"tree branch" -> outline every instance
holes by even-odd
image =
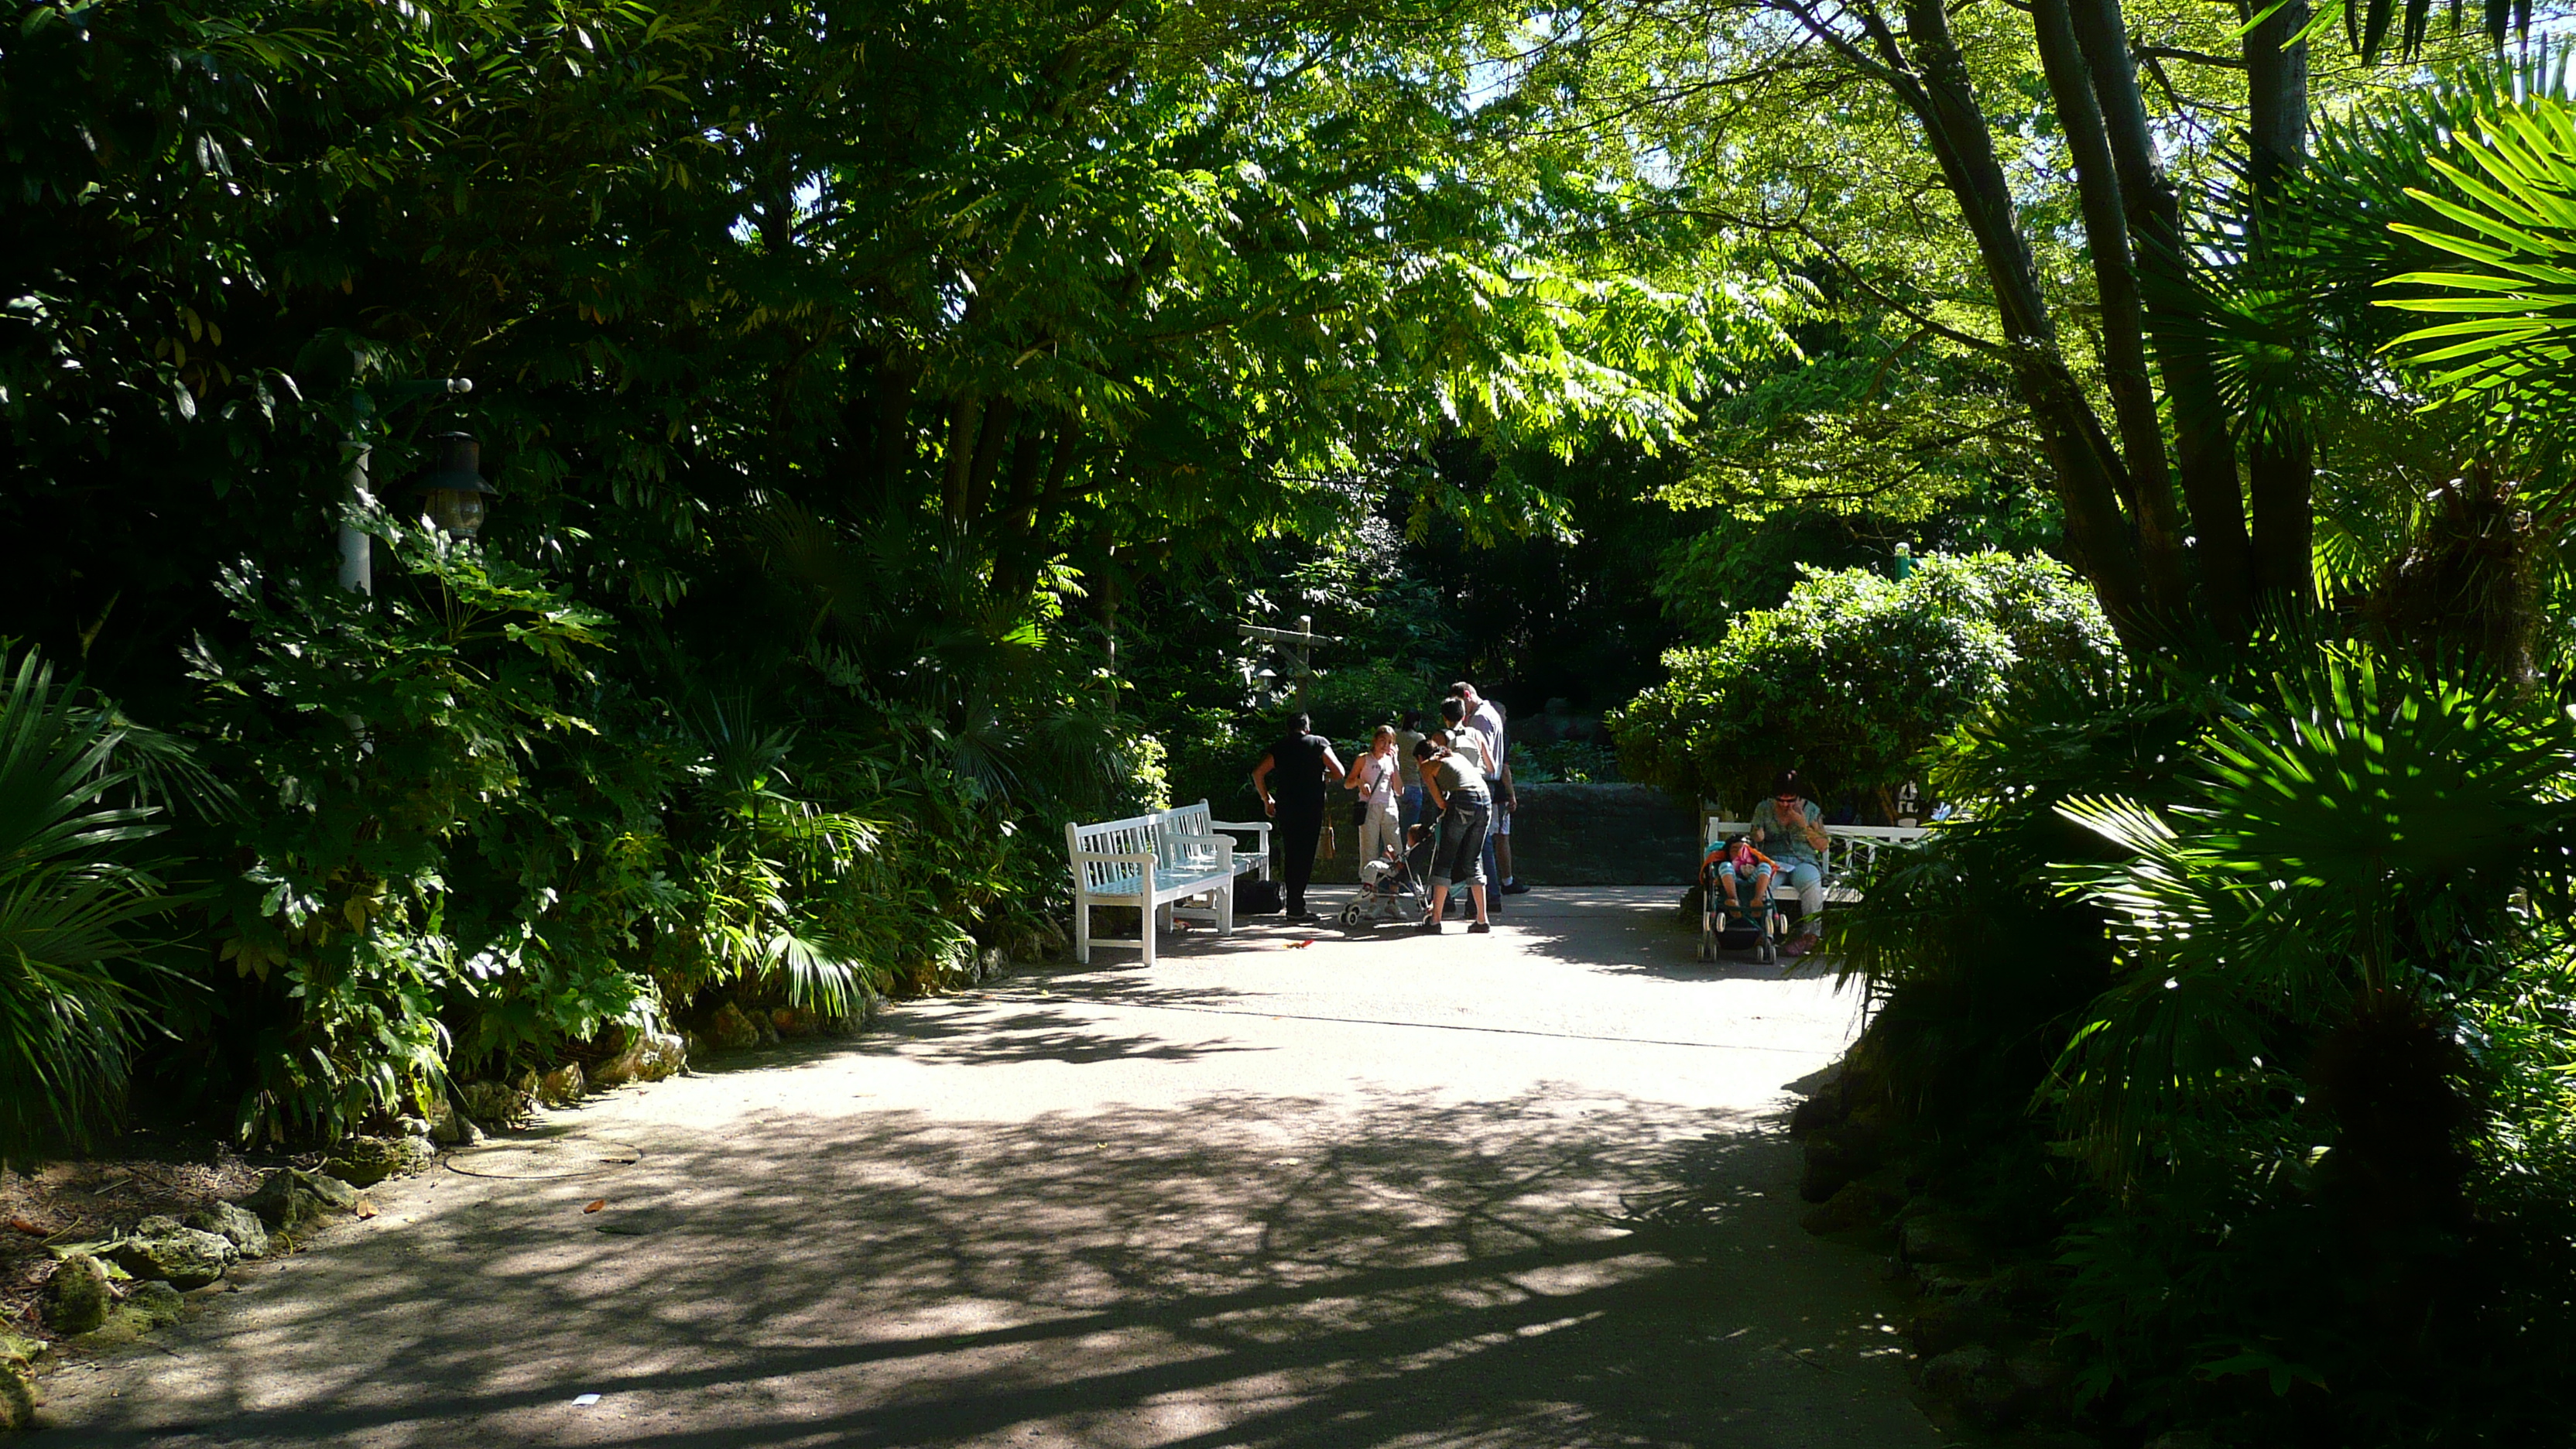
[[[2245,70],[2246,64],[2243,60],[2175,47],[2155,46],[2137,46],[2134,53],[2149,60],[2174,59],[2206,66],[2238,70]]]

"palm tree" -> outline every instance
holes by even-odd
[[[172,892],[140,846],[168,829],[166,803],[176,797],[220,809],[223,793],[176,740],[130,722],[73,683],[59,684],[34,650],[17,658],[0,705],[0,1157],[55,1138],[84,1143],[120,1118],[134,1041],[156,1026],[155,1008],[183,979],[154,958],[163,924],[186,897]]]

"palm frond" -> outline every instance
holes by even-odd
[[[2560,97],[2542,94],[2486,108],[2464,127],[2461,160],[2427,157],[2427,166],[2449,186],[2450,195],[2417,185],[2406,192],[2434,215],[2428,221],[2392,221],[2390,229],[2450,258],[2443,270],[2414,269],[2387,278],[2388,287],[2422,289],[2423,295],[2385,297],[2378,306],[2446,320],[2415,328],[2389,345],[2436,393],[2470,402],[2518,430],[2555,435],[2576,423],[2576,109]]]
[[[141,730],[53,679],[51,671],[32,650],[20,657],[0,702],[0,1156],[53,1136],[82,1142],[113,1121],[122,1108],[131,1042],[149,1023],[150,994],[176,979],[147,959],[156,942],[143,932],[179,902],[131,849],[165,829],[158,805],[111,803],[120,792],[133,800],[139,770],[125,763],[137,737],[149,737],[164,779],[187,781],[200,772],[175,743]]]
[[[863,980],[859,963],[831,943],[781,927],[765,943],[765,965],[783,978],[789,1002],[827,1017],[848,1016],[859,997]]]

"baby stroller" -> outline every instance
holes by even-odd
[[[1391,851],[1379,859],[1363,862],[1360,868],[1360,892],[1340,914],[1340,923],[1347,928],[1367,927],[1390,920],[1417,920],[1428,911],[1429,901],[1421,886],[1433,854],[1433,831],[1417,826],[1414,833],[1420,837],[1403,859],[1393,858]]]
[[[1718,871],[1726,856],[1713,849],[1702,860],[1700,873],[1701,925],[1696,959],[1712,961],[1719,950],[1754,950],[1758,962],[1771,965],[1778,960],[1779,942],[1786,926],[1785,911],[1774,893],[1777,880],[1760,901],[1739,900],[1731,909],[1719,890]],[[1738,893],[1750,895],[1750,882],[1738,881]]]

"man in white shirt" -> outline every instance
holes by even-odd
[[[1466,712],[1466,722],[1485,736],[1492,746],[1485,763],[1487,787],[1494,801],[1494,823],[1487,837],[1489,850],[1488,871],[1495,896],[1524,893],[1528,887],[1519,885],[1513,875],[1510,836],[1512,812],[1516,805],[1516,794],[1509,768],[1505,716],[1497,702],[1482,698],[1470,681],[1454,682],[1450,696],[1461,702]]]

